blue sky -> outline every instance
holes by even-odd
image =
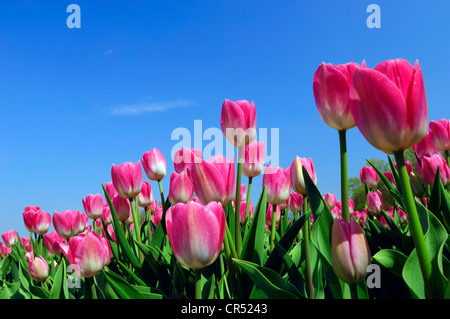
[[[279,166],[288,167],[296,155],[312,158],[316,168],[321,193],[339,193],[338,132],[323,124],[317,112],[312,91],[313,74],[321,62],[337,64],[364,61],[372,68],[385,59],[403,58],[413,63],[418,58],[424,75],[431,121],[450,117],[447,95],[449,90],[450,22],[450,3],[442,1],[279,1],[185,1],[17,1],[0,3],[0,168],[0,233],[16,228],[20,236],[29,236],[23,225],[22,212],[25,206],[36,205],[51,213],[68,209],[83,209],[81,199],[89,194],[101,193],[101,184],[110,180],[111,165],[129,161],[138,161],[144,152],[156,147],[167,157],[169,172],[162,184],[167,195],[173,164],[170,158],[171,150],[178,141],[171,140],[172,130],[182,127],[193,130],[195,120],[202,120],[203,129],[219,127],[221,105],[224,100],[252,99],[257,106],[257,128],[279,128]],[[355,127],[348,132],[349,176],[357,176],[366,158],[386,158],[384,154],[370,146]],[[81,29],[68,29],[66,7],[73,2],[81,7]],[[368,29],[366,8],[372,2],[381,7],[381,29]],[[254,179],[253,201],[258,198],[262,180],[262,176]],[[156,183],[152,183],[155,197],[159,199]]]

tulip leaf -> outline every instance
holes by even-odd
[[[408,257],[401,252],[396,250],[390,249],[382,249],[376,253],[373,257],[373,262],[387,269],[397,276],[402,278],[402,273],[404,265],[406,262]]]
[[[296,299],[303,298],[301,294],[294,285],[289,282],[285,280],[276,272],[272,270],[244,260],[233,259],[233,262],[239,266],[254,282],[269,298],[274,299]]]
[[[66,267],[65,258],[62,258],[57,271],[53,280],[53,284],[50,293],[49,299],[69,299],[69,295],[67,283],[66,278],[67,275],[66,271]]]
[[[5,281],[4,283],[3,281],[3,289],[1,293],[0,294],[0,299],[21,299],[19,290],[21,287],[21,286],[20,282],[18,282],[10,283]]]
[[[117,274],[109,270],[104,269],[104,274],[107,281],[111,286],[116,293],[119,298],[126,299],[148,299],[147,296],[141,293],[134,287],[130,284],[123,278]]]
[[[29,272],[25,270],[21,263],[19,263],[19,277],[22,284],[22,286],[26,291],[30,293],[31,297],[34,299],[48,299],[50,295],[48,290],[42,287],[36,286],[33,284],[33,280]]]
[[[444,225],[448,233],[450,230],[450,198],[448,193],[445,189],[440,178],[440,167],[438,167],[436,173],[434,181],[431,192],[431,196],[427,207],[440,221]]]
[[[368,160],[367,159],[368,164],[372,166],[376,171],[378,175],[386,186],[389,191],[394,198],[401,207],[404,208],[403,198],[402,197],[398,190],[392,184],[382,172]]]
[[[278,254],[282,260],[284,266],[289,277],[289,281],[296,287],[303,287],[301,291],[305,291],[306,284],[304,278],[298,269],[298,268],[287,252],[279,243],[275,243],[275,250]],[[300,292],[300,293],[304,299],[305,298],[304,294]]]
[[[122,248],[125,255],[134,267],[139,268],[140,266],[139,260],[128,243],[124,232],[120,224],[116,211],[109,195],[106,189],[102,183],[103,189],[108,202],[113,220],[113,226],[117,242]]]

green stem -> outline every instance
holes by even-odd
[[[339,130],[340,154],[340,158],[341,180],[341,198],[342,212],[342,216],[345,221],[350,222],[349,201],[348,177],[347,151],[346,138],[346,130]]]
[[[277,205],[272,205],[273,209],[272,221],[270,239],[270,251],[272,252],[274,248],[275,244],[276,223],[276,209]]]
[[[402,150],[395,153],[394,154],[396,160],[399,173],[400,181],[402,187],[404,200],[405,200],[406,210],[408,216],[410,232],[413,238],[419,261],[421,270],[425,285],[426,291],[429,292],[430,286],[431,266],[431,262],[425,241],[418,214],[407,171],[404,159],[404,151]]]
[[[86,276],[85,281],[85,295],[84,293],[85,299],[97,299],[97,294],[95,284],[93,278],[87,278]]]
[[[140,228],[139,208],[138,204],[136,199],[136,205],[133,200],[134,199],[130,199],[131,209],[132,207],[133,222],[134,224],[133,229],[135,233],[136,240],[140,243],[142,243]],[[141,265],[143,264],[144,258],[143,254],[141,250],[139,250],[139,260]]]
[[[158,184],[160,192],[161,198],[161,204],[164,209],[165,201],[163,191],[161,180],[158,180]]]
[[[201,274],[201,269],[194,269],[195,279],[195,299],[202,299],[202,291]]]
[[[242,239],[241,238],[240,215],[240,196],[241,182],[242,160],[242,153],[243,147],[238,147],[238,165],[237,170],[236,189],[236,193],[235,200],[236,198],[235,211],[235,244],[237,253],[240,255],[241,249],[241,243]]]
[[[304,233],[303,231],[305,246],[305,251],[306,265],[308,284],[308,295],[310,299],[314,299],[314,293],[312,279],[312,273],[310,255],[309,243],[310,241],[310,217],[309,217],[305,220],[305,224],[303,226]],[[307,197],[306,194],[303,198],[303,213],[306,214],[308,209]]]
[[[248,180],[249,180],[248,183],[247,198],[246,203],[245,220],[245,225],[248,221],[250,216],[249,215],[250,198],[251,194],[252,184],[252,177],[249,177]]]

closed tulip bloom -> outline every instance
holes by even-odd
[[[265,146],[264,142],[260,142],[255,140],[243,148],[242,157],[242,174],[248,177],[255,177],[261,174],[263,170],[264,166],[265,152]]]
[[[67,240],[59,236],[57,232],[55,231],[50,232],[52,233],[46,234],[44,235],[43,240],[44,246],[46,247],[50,254],[56,255],[60,255],[61,254],[61,250],[59,244],[62,243],[67,243]]]
[[[378,180],[378,175],[375,169],[371,166],[364,166],[360,171],[360,178],[362,185],[365,182],[370,189],[374,189],[377,188]]]
[[[10,247],[17,243],[19,239],[17,232],[15,230],[12,230],[5,232],[2,234],[2,238],[6,246]]]
[[[221,128],[224,135],[228,142],[234,146],[243,147],[251,143],[254,139],[256,135],[256,108],[254,103],[246,100],[241,100],[234,102],[226,99],[222,106],[220,121]]]
[[[413,171],[412,164],[408,161],[404,161],[407,172],[410,178]],[[398,171],[397,167],[397,163],[395,162],[394,161],[394,166],[397,171]]]
[[[423,139],[420,142],[413,146],[413,149],[419,157],[425,153],[434,154],[439,152],[437,148],[434,145],[431,139],[431,136],[429,132],[426,132]]]
[[[20,240],[23,246],[27,252],[29,252],[33,250],[33,246],[31,242],[30,237],[20,237]]]
[[[112,223],[112,216],[110,208],[108,203],[105,203],[103,209],[102,213],[102,217],[101,217],[103,221],[104,221],[106,225],[108,225]]]
[[[426,153],[420,157],[422,167],[420,168],[420,172],[423,177],[425,181],[428,185],[433,185],[437,171],[438,166],[440,170],[440,178],[443,185],[446,186],[450,183],[450,169],[447,163],[443,157],[440,153],[432,154],[432,155]]]
[[[317,177],[315,172],[315,168],[311,159],[303,158],[297,156],[292,163],[290,168],[290,172],[293,190],[298,193],[302,195],[307,195],[307,193],[304,179],[302,167],[305,167],[306,170],[311,179],[317,187]]]
[[[87,234],[83,233],[71,238],[68,244],[61,243],[60,246],[62,251],[69,261],[73,268],[76,274],[82,277],[90,278],[94,276],[98,273],[103,270],[103,268],[109,264],[111,257],[111,251],[109,243],[105,237],[101,237],[95,232],[91,232]]]
[[[246,205],[247,203],[244,199],[240,204],[240,222],[243,223],[246,221],[245,214],[246,216]],[[252,203],[250,201],[249,204],[249,218],[252,218],[254,213],[254,207]]]
[[[199,162],[202,158],[202,154],[200,150],[195,148],[190,149],[185,147],[184,148],[175,152],[174,159],[173,158],[175,172],[180,173],[185,170],[187,170],[189,175],[189,173],[191,165],[195,162]]]
[[[47,233],[51,225],[51,218],[50,214],[42,210],[37,206],[27,206],[24,210],[23,215],[24,223],[27,230],[38,235],[42,235]]]
[[[323,196],[324,200],[330,210],[332,210],[336,205],[337,198],[335,194],[328,193],[324,195]]]
[[[174,205],[177,203],[186,203],[192,199],[194,192],[193,186],[189,176],[188,175],[187,171],[182,171],[181,173],[173,172],[170,177],[169,196],[169,200],[172,205]]]
[[[408,62],[402,59],[383,61],[373,69],[365,68],[358,68],[353,75],[350,88],[350,106],[356,124],[362,134],[371,145],[387,154],[391,154],[408,149],[422,140],[428,127],[428,114],[424,83],[421,69],[417,60],[414,67]]]
[[[220,202],[212,202],[204,206],[193,201],[186,203],[179,203],[169,209],[166,213],[166,224],[169,241],[175,256],[179,262],[187,267],[198,269],[204,268],[214,262],[218,256],[221,250],[225,233],[225,213]]]
[[[349,91],[351,79],[355,71],[360,65],[352,62],[347,64],[335,65],[322,63],[315,72],[313,83],[313,91],[317,109],[322,120],[329,126],[337,130],[347,130],[356,126],[350,107]]]
[[[394,187],[395,185],[395,181],[393,175],[391,171],[385,171],[387,172],[383,172],[383,174]]]
[[[267,202],[273,205],[279,205],[285,202],[289,197],[292,188],[291,183],[290,168],[285,169],[280,167],[273,167],[268,164],[264,172],[263,181],[263,187],[266,186]]]
[[[295,192],[291,192],[289,198],[289,210],[294,214],[295,214],[302,211],[303,207],[303,196]]]
[[[114,186],[113,182],[108,182],[104,185],[108,194],[111,199],[114,198],[115,195],[118,195],[118,193]],[[105,198],[106,200],[106,195]]]
[[[82,232],[88,226],[89,220],[88,215],[83,214],[79,211],[69,210],[65,210],[60,213],[55,211],[53,215],[53,224],[56,231],[62,238],[67,239],[71,237],[71,234],[76,235]]]
[[[191,167],[190,175],[194,191],[200,201],[205,205],[209,203],[218,201],[221,202],[224,207],[234,200],[236,193],[236,180],[234,154],[230,162],[222,155],[218,154],[205,161],[204,159],[199,163],[194,163]]]
[[[142,181],[142,186],[141,191],[138,196],[138,205],[141,207],[145,208],[149,206],[152,203],[153,199],[152,189],[150,184],[148,181],[144,181],[143,183]]]
[[[101,195],[100,194],[96,194],[94,195],[90,194],[88,195],[87,195],[86,199],[82,199],[82,203],[86,214],[89,218],[94,219],[94,220],[100,218],[102,214],[104,205],[105,203]]]
[[[157,209],[158,206],[156,198],[154,198],[150,205],[146,208],[152,213],[154,213]]]
[[[368,211],[375,217],[379,217],[382,213],[382,209],[386,209],[386,203],[382,194],[379,189],[378,191],[372,192],[368,192],[366,198]]]
[[[111,175],[113,184],[119,195],[126,199],[134,198],[140,193],[142,186],[142,170],[140,162],[135,163],[131,162],[122,163],[120,166],[112,164]]]
[[[265,224],[269,226],[269,230],[270,230],[272,225],[273,219],[273,205],[269,205],[271,204],[267,205],[266,217]],[[276,209],[276,214],[275,218],[276,224],[277,226],[281,218],[281,210],[279,206],[277,204]]]
[[[428,130],[430,135],[431,140],[434,146],[440,151],[450,151],[450,124],[448,120],[444,119],[440,119],[439,121],[430,121]]]
[[[0,242],[0,255],[2,258],[6,258],[12,251],[13,250],[9,247],[2,244],[4,243]]]
[[[33,258],[29,261],[28,265],[30,274],[33,279],[39,282],[43,282],[48,278],[49,274],[49,266],[45,259],[41,256]]]
[[[166,175],[167,171],[167,166],[165,158],[160,150],[153,148],[152,150],[144,153],[141,159],[143,168],[146,174],[149,179],[155,181],[159,181],[163,179]]]
[[[131,204],[129,200],[118,195],[113,198],[113,205],[119,220],[123,222],[127,220],[130,216],[132,216]]]
[[[108,226],[107,224],[106,230],[111,237],[111,239],[115,242],[116,242],[116,238],[113,226],[111,225],[113,224],[109,224]],[[102,231],[103,237],[107,238],[105,232],[105,228],[102,228]]]
[[[161,206],[158,206],[158,207],[152,216],[152,220],[157,228],[162,218],[163,212],[163,210]]]
[[[371,260],[371,255],[366,238],[363,231],[357,222],[351,218],[349,223],[343,219],[335,219],[332,226],[331,235],[331,240],[332,266],[334,271],[339,278],[350,285],[357,283],[366,276],[366,270]]]

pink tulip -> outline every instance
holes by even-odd
[[[24,223],[27,230],[33,233],[40,235],[47,233],[51,225],[51,218],[50,214],[42,210],[37,206],[27,206],[24,210],[23,215]]]
[[[114,229],[112,225],[113,224],[109,224],[108,226],[107,224],[106,230],[111,237],[111,238],[115,243],[116,241],[116,239]],[[103,227],[102,229],[102,233],[103,237],[107,238],[105,233],[105,229]]]
[[[104,237],[100,237],[96,232],[91,232],[87,234],[80,234],[71,238],[68,244],[61,243],[60,248],[71,264],[76,274],[82,277],[91,278],[101,271],[103,268],[109,264],[111,257],[111,251],[108,240]]]
[[[360,171],[360,179],[362,184],[366,183],[369,188],[369,189],[373,189],[377,188],[378,180],[378,175],[375,169],[371,166],[364,166]]]
[[[161,206],[158,206],[158,207],[152,216],[152,220],[155,225],[155,227],[159,227],[158,226],[162,218],[163,212],[163,210]],[[166,213],[167,215],[167,212]]]
[[[104,221],[106,225],[108,225],[112,223],[112,216],[110,208],[108,203],[105,203],[102,211],[102,215],[101,217],[103,221]],[[118,194],[115,196],[119,196]]]
[[[36,281],[40,282],[44,282],[48,277],[50,272],[49,270],[49,266],[45,259],[41,256],[40,256],[30,260],[28,264],[30,274],[32,278]]]
[[[383,172],[383,174],[394,187],[395,185],[395,183],[393,175],[391,171],[386,171],[388,172]]]
[[[184,148],[175,152],[174,159],[173,159],[175,171],[178,173],[180,173],[185,170],[187,170],[189,175],[190,168],[193,163],[195,162],[199,163],[202,158],[202,154],[200,150],[195,148],[190,149],[185,147]]]
[[[291,192],[289,198],[289,208],[292,213],[295,214],[302,211],[303,209],[303,196],[295,192]]]
[[[267,202],[270,204],[275,205],[279,205],[285,202],[289,197],[292,188],[291,181],[291,173],[290,168],[284,169],[280,167],[273,167],[268,164],[264,172],[263,181],[263,187],[266,186]]]
[[[422,72],[417,60],[414,67],[405,60],[397,59],[382,62],[373,69],[365,68],[358,68],[353,75],[350,88],[350,106],[356,125],[369,143],[376,148],[389,154],[408,149],[422,140],[428,127],[428,113]]]
[[[384,215],[379,218],[379,221],[384,228],[389,229],[389,225],[384,216]],[[387,211],[386,212],[388,216],[389,216],[391,220],[393,220],[394,214],[392,213],[394,212],[389,210]]]
[[[194,189],[191,181],[188,175],[187,171],[182,171],[181,173],[173,172],[171,175],[170,180],[169,195],[168,197],[171,204],[174,205],[177,203],[186,203],[191,200],[194,194]]]
[[[221,250],[224,238],[225,230],[225,213],[220,202],[212,202],[204,206],[195,202],[191,201],[185,204],[179,203],[169,208],[166,214],[166,224],[169,241],[175,256],[179,262],[187,267],[198,269],[204,268],[214,262],[218,256]]]
[[[284,202],[278,205],[282,211],[287,209],[289,206],[290,194],[288,198],[285,202]]]
[[[146,174],[149,179],[155,181],[159,181],[163,179],[166,175],[167,171],[167,166],[165,158],[160,150],[153,148],[152,150],[144,153],[141,159],[144,170]]]
[[[343,219],[336,219],[333,223],[331,233],[331,242],[332,264],[333,270],[340,279],[350,285],[358,282],[365,277],[367,268],[371,260],[371,255],[366,238],[363,231],[356,221],[351,218],[349,223]]]
[[[272,226],[273,220],[273,205],[268,204],[267,206],[266,217],[265,223],[270,227]],[[281,218],[281,210],[279,206],[277,204],[276,209],[276,214],[275,218],[276,224],[277,226]]]
[[[154,213],[157,209],[158,206],[156,198],[154,198],[150,205],[147,207],[148,211],[151,211],[149,212]]]
[[[311,159],[301,158],[297,156],[292,163],[290,168],[290,172],[293,190],[298,193],[302,195],[307,195],[305,183],[303,173],[302,167],[306,167],[305,168],[309,176],[317,187],[317,177],[315,172],[315,168]]]
[[[2,235],[2,238],[6,246],[10,247],[17,243],[19,239],[19,237],[16,231],[15,230],[11,230],[6,232],[5,231]]]
[[[95,220],[101,217],[105,203],[101,195],[100,194],[96,194],[94,195],[91,194],[87,195],[86,199],[82,199],[82,202],[86,215],[90,218]]]
[[[108,182],[104,185],[108,194],[111,199],[114,198],[115,195],[118,195],[118,193],[114,186],[113,182]],[[106,201],[106,197],[105,195],[105,199]]]
[[[413,173],[413,169],[411,163],[409,161],[405,161],[405,165],[409,176],[410,178],[412,173]],[[394,166],[396,170],[398,170],[397,168],[397,164],[398,163],[394,162]]]
[[[142,170],[140,162],[135,163],[130,162],[123,163],[119,166],[112,164],[111,174],[112,180],[115,190],[116,189],[120,196],[127,199],[134,198],[140,193],[142,186]]]
[[[379,189],[375,192],[368,192],[366,198],[368,210],[372,215],[372,216],[377,217],[381,216],[383,208],[384,209],[386,209],[386,203],[382,194]]]
[[[20,242],[21,240],[22,245],[28,253],[29,252],[33,250],[33,246],[31,242],[30,237],[20,237]]]
[[[335,65],[322,63],[315,72],[313,83],[313,90],[317,109],[322,120],[329,126],[337,130],[347,130],[356,126],[350,108],[349,90],[352,76],[359,66],[358,64],[352,62],[347,64]]]
[[[2,244],[4,243],[0,242],[0,255],[2,258],[6,258],[12,251],[13,250],[9,247]]]
[[[60,213],[55,211],[53,215],[53,224],[56,231],[61,238],[67,239],[71,237],[71,234],[76,235],[80,233],[85,230],[89,223],[89,219],[87,215],[83,214],[79,211],[70,210],[66,210]]]
[[[246,219],[246,206],[247,202],[246,200],[242,200],[240,204],[240,221],[241,223],[245,223]],[[254,207],[252,203],[250,201],[249,204],[249,218],[252,218],[254,213]]]
[[[145,208],[149,206],[153,200],[152,188],[151,187],[150,183],[147,181],[143,181],[141,191],[138,196],[138,203],[139,207],[141,207]]]
[[[431,140],[430,132],[426,132],[424,137],[423,138],[420,142],[413,146],[413,149],[419,157],[425,153],[434,154],[439,152],[437,148],[434,145]]]
[[[330,210],[337,206],[336,205],[337,198],[335,194],[328,193],[324,195],[323,196],[324,200]]]
[[[67,243],[67,240],[59,236],[57,232],[55,231],[50,232],[52,233],[46,234],[44,235],[43,242],[45,247],[46,247],[50,254],[59,255],[61,254],[61,250],[59,244],[62,243]]]
[[[426,183],[433,186],[438,166],[440,169],[440,178],[443,185],[446,186],[450,183],[450,169],[447,163],[443,157],[440,153],[438,153],[431,155],[428,153],[424,153],[420,158],[422,166],[421,168],[418,168],[418,170],[423,177]]]
[[[234,102],[227,99],[223,103],[221,112],[220,123],[223,134],[229,143],[235,146],[243,147],[251,143],[254,139],[256,135],[256,108],[254,103],[245,100],[241,100]]]
[[[264,166],[265,152],[265,146],[264,142],[259,142],[255,140],[243,148],[242,157],[242,174],[248,177],[255,177],[261,174],[263,170]]]
[[[205,205],[210,202],[217,201],[221,202],[224,207],[233,201],[236,194],[236,180],[234,154],[230,162],[229,163],[223,155],[218,154],[205,161],[204,159],[199,163],[192,163],[190,175],[194,190],[199,200]]]
[[[126,221],[132,214],[131,205],[130,200],[124,198],[118,195],[113,198],[113,205],[119,220],[122,221]]]
[[[430,121],[428,130],[430,135],[430,138],[434,146],[440,151],[450,151],[450,124],[448,120],[444,119],[440,119],[439,121]]]

